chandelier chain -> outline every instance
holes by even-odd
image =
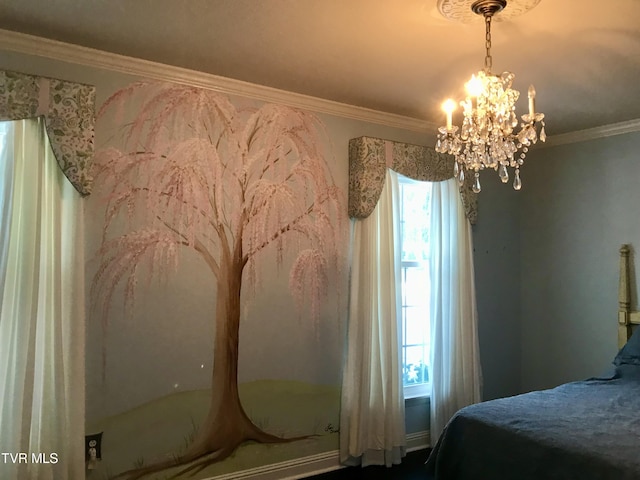
[[[491,44],[491,25],[492,15],[486,13],[484,17],[485,19],[486,30],[485,43],[486,52],[485,61],[485,71],[490,74],[492,67]]]

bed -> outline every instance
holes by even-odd
[[[532,392],[508,398],[493,400],[463,408],[450,420],[427,460],[427,478],[434,480],[578,480],[640,479],[640,327],[632,333],[632,326],[640,323],[640,312],[631,310],[629,254],[629,246],[623,245],[620,250],[620,265],[618,333],[619,352],[614,359],[611,373],[595,378],[565,384],[553,389]]]

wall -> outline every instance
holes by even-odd
[[[119,308],[114,309],[106,338],[96,312],[91,309],[87,319],[87,423],[89,432],[111,428],[116,419],[124,436],[133,423],[119,421],[156,399],[175,393],[196,391],[209,383],[210,360],[207,356],[207,322],[193,319],[206,318],[212,307],[211,293],[198,280],[202,274],[197,263],[187,257],[183,276],[164,285],[152,284],[152,291],[135,310],[132,320]],[[288,272],[279,272],[272,277],[268,291],[260,295],[242,335],[249,340],[241,344],[241,381],[246,383],[277,378],[297,380],[310,374],[318,386],[339,387],[345,312],[325,313],[326,327],[316,333],[289,314],[291,299],[282,293]],[[0,67],[32,74],[55,77],[96,85],[98,107],[110,95],[134,81],[134,76],[38,57],[0,51]],[[348,139],[364,135],[417,144],[431,144],[434,136],[323,114],[319,114],[329,135],[329,148],[334,154],[330,167],[337,186],[346,194]],[[161,440],[163,413],[156,414],[129,434],[135,446],[109,444],[106,429],[103,451],[104,460],[100,468],[113,474],[122,470],[125,461],[113,461],[114,456],[127,454],[126,467],[147,462],[152,443]],[[87,231],[87,256],[94,256],[100,242],[104,203],[96,196],[91,196],[85,204]],[[407,404],[407,432],[413,434],[428,430],[428,403],[414,400]],[[96,142],[100,147],[110,144],[115,126],[98,123]],[[265,455],[252,455],[254,462],[263,465],[282,457],[273,449]],[[86,280],[90,283],[97,267],[93,258],[88,258]],[[292,362],[289,345],[293,339],[300,355]],[[190,434],[190,424],[177,435],[182,443]],[[102,377],[105,363],[101,350],[106,341],[106,380]],[[233,465],[230,470],[253,467],[256,463]],[[260,312],[266,312],[270,320],[263,323]],[[233,99],[237,104],[247,104],[247,99]],[[146,436],[144,440],[135,440],[142,430]],[[163,405],[164,412],[176,406]]]
[[[522,361],[522,387],[524,391],[555,386],[563,382],[581,379],[598,374],[608,368],[617,350],[617,317],[618,249],[622,243],[631,243],[637,252],[640,245],[640,223],[638,219],[640,164],[637,157],[640,146],[640,133],[632,133],[567,145],[532,149],[524,170],[520,217],[521,263]]]
[[[483,375],[483,399],[487,400],[517,394],[520,390],[520,338],[521,334],[520,313],[520,253],[519,216],[522,191],[518,192],[514,191],[510,183],[502,184],[494,171],[487,171],[480,174],[482,189],[479,195],[478,218],[473,230],[474,259],[480,352]],[[523,182],[528,182],[528,175],[523,170]]]
[[[640,194],[637,184],[640,166],[636,159],[640,140],[640,134],[633,133],[568,145],[543,148],[539,145],[532,149],[523,170],[523,190],[517,193],[498,182],[491,172],[482,173],[483,190],[480,195],[478,224],[473,228],[481,355],[484,378],[484,398],[489,399],[585,377],[599,372],[608,365],[616,349],[617,249],[622,242],[640,243],[638,224],[632,213]],[[97,101],[100,105],[109,94],[127,85],[134,77],[45,58],[1,51],[0,67],[40,75],[53,76],[97,85]],[[434,136],[326,115],[324,118],[333,143],[337,164],[346,172],[348,138],[365,135],[418,144],[432,144]],[[413,433],[427,428],[423,405],[412,402],[407,411],[407,430]],[[336,180],[346,187],[344,173]]]

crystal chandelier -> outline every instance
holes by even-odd
[[[460,104],[463,109],[464,118],[461,128],[452,124],[452,115],[457,103],[450,99],[444,102],[443,109],[446,113],[446,126],[440,127],[436,147],[437,152],[450,154],[455,156],[454,173],[461,185],[465,179],[465,170],[474,172],[473,191],[477,193],[481,190],[479,175],[480,170],[491,168],[497,171],[502,183],[507,183],[509,179],[508,166],[515,170],[513,185],[515,190],[521,190],[520,168],[523,164],[529,147],[539,139],[544,142],[546,138],[544,127],[544,114],[535,111],[535,90],[532,84],[528,89],[529,112],[521,116],[520,130],[516,132],[518,121],[515,111],[515,104],[519,97],[519,92],[511,88],[515,75],[509,71],[498,75],[492,73],[491,40],[491,23],[493,15],[503,9],[507,4],[506,0],[480,0],[473,3],[471,8],[474,13],[484,16],[486,28],[486,52],[484,69],[471,77],[470,81],[466,84],[467,96]],[[540,124],[540,131],[538,135],[537,128]]]

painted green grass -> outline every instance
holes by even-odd
[[[290,443],[266,445],[250,442],[241,445],[230,458],[210,466],[194,477],[187,478],[202,479],[295,459],[338,449],[338,436],[340,393],[339,387],[315,385],[300,382],[273,380],[264,380],[239,385],[240,397],[246,412],[256,425],[270,433],[285,437],[315,435],[310,438]],[[175,393],[158,399],[121,414],[87,425],[87,433],[104,432],[102,442],[102,459],[95,470],[89,472],[87,480],[102,480],[113,474],[175,456],[183,452],[192,439],[208,410],[211,392],[206,390]],[[166,479],[174,472],[168,470],[156,475],[149,475],[149,479]]]

